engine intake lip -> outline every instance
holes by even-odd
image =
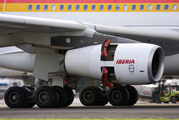
[[[162,48],[158,46],[154,46],[151,51],[150,54],[148,64],[148,76],[151,83],[155,83],[160,80],[163,74],[164,70],[164,60],[165,56]]]

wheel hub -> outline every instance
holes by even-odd
[[[17,103],[19,100],[19,94],[15,92],[12,92],[9,96],[9,101],[13,104]]]
[[[49,94],[46,92],[42,92],[40,93],[38,98],[41,103],[47,103],[49,100]]]
[[[113,101],[118,102],[122,99],[122,95],[120,91],[117,90],[112,93],[112,97]]]
[[[86,91],[83,96],[84,100],[88,102],[92,101],[94,96],[92,92],[90,91]]]

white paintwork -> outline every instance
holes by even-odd
[[[23,71],[28,72],[32,72],[33,70],[34,63],[35,59],[35,54],[30,54],[22,52],[20,53],[12,53],[0,55],[0,65],[1,67],[15,70]]]
[[[132,25],[140,26],[144,25],[146,28],[148,25],[153,26],[178,26],[179,24],[179,12],[28,12],[30,13],[24,12],[5,12],[5,14],[15,15],[30,16],[35,17],[50,18],[64,20],[70,20],[74,21],[87,22],[96,24],[100,24],[114,26],[134,26]]]
[[[167,75],[178,75],[179,73],[179,54],[174,54],[176,55],[167,56],[165,59],[165,69],[164,74]]]
[[[65,58],[65,67],[68,74],[74,75],[87,77],[97,79],[101,79],[102,74],[101,71],[102,61],[100,61],[101,55],[101,45],[95,45],[93,46],[85,47],[77,49],[67,51]]]
[[[52,82],[52,86],[59,86],[63,87],[63,76],[49,76],[50,79],[51,77],[53,84]]]
[[[108,67],[113,67],[114,66],[114,62],[112,61],[103,61],[103,65],[101,66]]]
[[[0,65],[1,67],[15,70],[27,72],[34,72],[34,76],[44,80],[48,80],[48,73],[53,72],[58,72],[62,74],[65,74],[64,63],[63,64],[64,56],[63,54],[55,54],[54,49],[38,48],[38,54],[32,54],[26,53],[22,50],[14,46],[11,47],[4,47],[0,48]],[[34,63],[36,62],[36,64],[34,67]],[[60,64],[58,63],[61,62]],[[47,74],[44,74],[45,73]]]
[[[48,74],[51,72],[58,72],[59,70],[59,54],[53,53],[46,53],[49,51],[45,52],[39,52],[39,50],[36,54],[35,63],[33,70],[33,76],[34,76],[40,79],[44,80],[48,80]]]
[[[171,30],[169,30],[169,28],[171,29],[169,26],[168,30],[160,28],[161,29],[155,29],[155,27],[151,28],[150,26],[147,30],[147,25],[146,28],[140,28],[142,27],[136,28],[138,27],[133,28],[121,27],[110,26],[102,25],[96,25],[96,31],[104,33],[115,34],[124,35],[128,36],[126,35],[140,36],[148,38],[147,37],[153,38],[151,37],[156,38],[160,38],[159,40],[161,41],[158,41],[155,39],[155,43],[156,42],[177,43],[179,42],[179,32]],[[173,27],[172,29],[178,29],[178,28]],[[161,40],[162,38],[164,39],[162,42]],[[168,40],[165,40],[166,38]],[[149,40],[151,40],[150,38]]]
[[[84,30],[84,26],[78,22],[72,21],[62,20],[50,19],[46,19],[34,17],[17,16],[12,15],[8,15],[0,14],[0,22],[15,23],[23,25],[33,25],[37,26],[50,27],[58,28],[69,29],[80,30]]]
[[[160,48],[161,47],[155,45],[149,44],[141,44],[134,43],[132,44],[118,44],[114,56],[114,61],[101,61],[101,45],[98,45],[80,48],[67,51],[65,58],[65,67],[68,74],[87,77],[95,79],[101,79],[102,75],[101,67],[114,67],[115,75],[119,83],[124,84],[140,84],[151,83],[160,80],[161,77],[163,73],[164,67],[164,55],[162,51],[161,52],[159,68],[155,77],[152,74],[152,62],[154,55],[154,54],[158,48]],[[117,60],[119,60],[120,59],[133,59],[135,60],[135,64],[116,64]],[[130,72],[129,69],[129,65],[134,65],[134,72]]]
[[[23,52],[24,51],[14,46],[9,46],[11,47],[1,47],[0,50],[0,55],[10,54],[19,52]]]
[[[116,49],[114,57],[114,67],[116,78],[117,79],[119,83],[126,84],[141,84],[150,83],[155,81],[159,81],[161,76],[162,76],[164,68],[164,62],[160,61],[160,65],[162,65],[159,69],[157,75],[159,75],[155,78],[153,75],[149,75],[152,74],[152,59],[154,55],[155,50],[159,48],[160,47],[155,45],[149,44],[119,44]],[[120,59],[125,60],[123,59],[135,60],[135,63],[125,64],[117,64],[117,60],[118,60]],[[134,66],[134,71],[131,72],[129,69],[130,65]],[[162,57],[161,55],[161,59],[164,59],[164,54]],[[142,71],[144,72],[141,72]]]

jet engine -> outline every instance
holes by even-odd
[[[65,57],[64,55],[55,53],[53,57],[49,57],[53,54],[45,54],[47,59],[41,59],[42,53],[40,57],[37,57],[37,55],[33,54],[24,53],[22,50],[18,49],[10,54],[0,53],[0,66],[6,68],[23,71],[34,72],[34,69],[42,71],[42,76],[36,76],[41,79],[47,78],[43,80],[48,80],[48,72],[58,72],[66,74],[66,71],[70,75],[81,76],[99,80],[103,79],[104,73],[106,74],[107,69],[107,77],[111,79],[111,82],[115,83],[126,84],[139,84],[154,83],[160,80],[163,74],[164,68],[164,53],[161,47],[152,44],[138,43],[110,43],[105,50],[107,55],[104,60],[103,52],[103,48],[101,44],[80,48],[69,50],[67,51]],[[41,66],[35,66],[34,64],[35,62],[40,63]],[[40,67],[45,69],[37,69]],[[60,66],[58,67],[59,63],[60,61]],[[65,70],[63,69],[65,65]],[[35,64],[38,65],[40,64]]]
[[[65,58],[65,68],[67,73],[73,75],[82,76],[91,78],[96,79],[101,79],[103,72],[103,68],[105,67],[108,71],[108,76],[112,78],[110,79],[115,79],[117,83],[124,84],[139,84],[154,83],[160,80],[163,74],[164,68],[164,53],[161,47],[157,46],[157,45],[141,43],[123,43],[119,44],[111,43],[109,47],[108,45],[107,51],[108,57],[104,60],[103,60],[101,52],[102,47],[100,46],[102,45],[97,45],[80,48],[67,51]]]

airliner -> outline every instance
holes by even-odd
[[[101,81],[101,85],[95,86],[84,86],[80,93],[79,98],[82,104],[86,106],[103,106],[109,103],[114,106],[132,106],[138,101],[138,95],[136,89],[130,85],[138,85],[155,83],[160,80],[163,75],[179,75],[179,0],[0,0],[0,67],[20,71],[31,72],[36,79],[34,85],[25,85],[22,87],[12,87],[7,90],[4,97],[6,105],[11,108],[31,108],[36,104],[39,108],[66,107],[72,104],[74,97],[72,90],[76,85],[76,81],[83,77]]]

